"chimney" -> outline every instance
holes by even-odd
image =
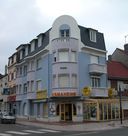
[[[5,76],[7,73],[7,65],[5,65]]]
[[[112,55],[108,55],[108,61],[111,61],[112,59]]]
[[[127,52],[128,52],[128,43],[126,44],[124,44],[124,51]]]

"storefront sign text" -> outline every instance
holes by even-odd
[[[40,90],[42,91],[37,91],[37,95],[36,93],[37,96],[37,99],[46,99],[47,97],[47,90]]]
[[[60,92],[56,91],[58,92],[53,92],[52,95],[54,97],[59,97],[59,96],[63,97],[72,96],[76,96],[76,92],[64,91],[63,93],[62,91]]]

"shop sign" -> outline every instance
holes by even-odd
[[[58,96],[62,97],[75,96],[76,96],[76,92],[74,91],[54,91],[52,94],[53,97],[60,97]]]
[[[91,91],[90,87],[84,87],[82,90],[83,97],[84,96],[90,96]]]
[[[110,97],[117,96],[117,90],[116,92],[115,88],[109,88],[108,91],[108,96]]]
[[[37,99],[46,99],[47,97],[47,90],[39,90],[41,91],[37,91],[36,95]]]
[[[16,95],[11,95],[13,96],[8,96],[7,101],[16,101]]]

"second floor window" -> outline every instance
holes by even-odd
[[[37,69],[40,69],[41,67],[41,58],[37,59]]]
[[[91,79],[91,86],[94,87],[100,87],[100,77],[96,76],[92,76]]]
[[[65,62],[69,61],[69,51],[59,51],[58,53],[59,57],[59,61],[63,61],[61,62],[65,61],[63,62],[67,61]]]
[[[36,90],[39,91],[43,88],[42,87],[41,82],[42,84],[41,80],[37,80],[39,81],[36,81]]]
[[[58,79],[59,83],[59,87],[63,87],[61,88],[65,87],[69,87],[69,75],[65,75],[67,74],[63,75],[59,75]]]

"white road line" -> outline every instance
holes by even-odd
[[[54,133],[61,132],[59,131],[46,129],[39,129],[39,131],[49,132]]]
[[[13,136],[10,134],[0,133],[0,136]]]
[[[80,136],[84,135],[85,136],[85,135],[94,134],[98,132],[85,132],[83,133],[74,134],[64,135],[65,136]]]
[[[27,133],[15,131],[6,131],[6,133],[16,134],[21,135],[27,135],[31,133]]]
[[[33,133],[41,134],[42,133],[47,133],[45,132],[38,131],[28,130],[23,130],[24,132]]]

